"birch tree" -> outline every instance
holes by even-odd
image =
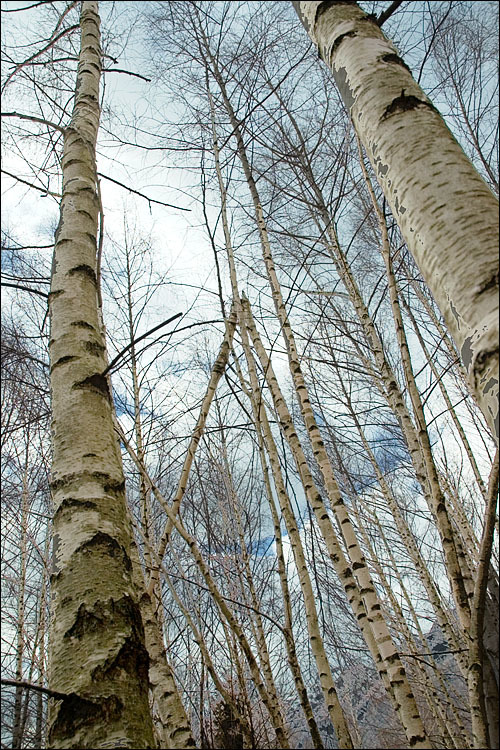
[[[126,510],[124,477],[119,446],[113,424],[113,406],[108,380],[102,375],[108,362],[98,304],[97,249],[99,210],[95,153],[99,119],[99,85],[101,61],[98,2],[83,2],[81,12],[81,44],[72,118],[64,133],[63,170],[63,192],[55,244],[49,304],[51,328],[50,354],[51,366],[53,456],[51,485],[54,501],[54,569],[52,579],[52,619],[50,637],[49,687],[59,698],[52,703],[49,725],[50,747],[154,747],[148,696],[148,661],[138,595],[131,573],[131,530]]]
[[[438,304],[467,371],[471,389],[498,441],[498,244],[498,201],[455,140],[433,104],[417,83],[395,47],[383,34],[375,17],[367,15],[355,2],[292,2],[323,61],[330,67],[342,97],[406,242]]]

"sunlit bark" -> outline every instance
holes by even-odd
[[[99,119],[99,85],[101,61],[98,2],[83,2],[81,14],[81,44],[73,116],[65,134],[63,158],[63,194],[55,246],[49,307],[51,323],[50,355],[53,417],[52,424],[53,444],[52,489],[54,501],[54,569],[52,579],[52,618],[50,636],[49,687],[68,696],[52,704],[49,720],[49,746],[55,748],[69,747],[96,748],[112,745],[133,748],[151,748],[154,744],[148,696],[148,660],[137,592],[131,574],[131,530],[126,509],[124,479],[119,445],[113,427],[113,406],[107,381],[102,374],[106,366],[105,343],[99,319],[96,272],[98,205],[95,151]]]
[[[292,2],[321,57],[331,69],[342,97],[379,180],[406,242],[439,306],[459,351],[480,408],[498,439],[498,214],[498,201],[457,143],[434,106],[416,82],[393,44],[385,38],[374,18],[364,13],[355,2],[316,2]]]

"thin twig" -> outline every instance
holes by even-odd
[[[1,172],[22,183],[33,189],[37,190],[45,195],[45,196],[50,195],[54,197],[61,198],[61,194],[53,192],[43,188],[41,188],[7,171],[8,170],[1,169]]]
[[[128,75],[131,76],[139,78],[147,82],[151,82],[151,79],[137,73],[129,71],[123,69],[113,68],[103,69],[103,73],[114,72],[123,73]]]
[[[112,178],[101,173],[97,173],[99,178],[100,177],[107,180],[145,199],[150,203],[154,203],[184,211],[191,211],[191,209],[187,208],[180,207],[172,204],[163,202],[149,197],[142,193]]]

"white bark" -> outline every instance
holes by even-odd
[[[106,368],[105,342],[99,318],[96,272],[97,230],[99,206],[95,160],[95,148],[99,123],[99,85],[101,61],[98,2],[83,2],[81,16],[82,35],[73,116],[65,135],[63,158],[63,192],[55,248],[49,305],[51,320],[50,358],[51,362],[53,460],[51,482],[54,502],[54,569],[52,579],[52,616],[50,636],[49,688],[68,696],[62,701],[54,701],[49,716],[49,746],[53,748],[154,747],[148,695],[148,662],[137,592],[131,573],[131,532],[125,501],[125,484],[118,441],[114,432],[112,399],[106,378],[101,374]]]
[[[498,435],[498,201],[457,143],[440,115],[414,79],[392,43],[386,39],[373,18],[365,14],[355,2],[315,2],[292,2],[321,56],[331,69],[344,101],[406,242],[439,306],[466,368],[472,390],[494,434]]]

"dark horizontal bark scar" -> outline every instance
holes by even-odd
[[[61,513],[65,511],[65,510],[76,509],[96,510],[98,507],[97,503],[87,499],[83,499],[72,497],[65,497],[58,506],[56,511],[56,515]]]
[[[342,42],[347,38],[351,38],[357,36],[357,33],[354,31],[348,31],[338,36],[334,41],[331,47],[330,56],[332,57],[333,55],[339,47]]]
[[[80,321],[75,321],[71,323],[71,326],[82,328],[83,328],[94,331],[95,330],[94,326],[83,320],[78,320]]]
[[[320,3],[317,9],[314,24],[315,25],[320,15],[334,5],[351,5],[355,4],[354,0],[345,0],[341,1],[329,0],[323,0],[325,1]],[[300,8],[300,2],[292,0],[292,4],[308,34],[311,27],[307,19],[303,14]]]
[[[71,387],[75,390],[77,389],[90,390],[102,394],[109,402],[111,399],[108,383],[105,377],[98,373],[88,377],[83,380],[76,383]]]
[[[412,95],[405,95],[405,89],[402,89],[401,95],[395,98],[385,110],[380,120],[386,119],[392,115],[401,112],[409,111],[424,107],[436,111],[436,109],[432,103]]]
[[[68,271],[68,275],[82,274],[88,277],[95,284],[97,284],[96,274],[94,269],[90,266],[86,264],[82,264],[72,268]]]
[[[402,58],[398,55],[394,53],[388,53],[381,56],[380,60],[387,63],[391,63],[399,65],[405,68],[409,72],[411,73],[411,70]]]
[[[79,359],[79,357],[71,355],[66,355],[61,357],[57,360],[57,361],[53,363],[50,369],[50,372],[54,372],[52,371],[57,367],[75,360]]]

